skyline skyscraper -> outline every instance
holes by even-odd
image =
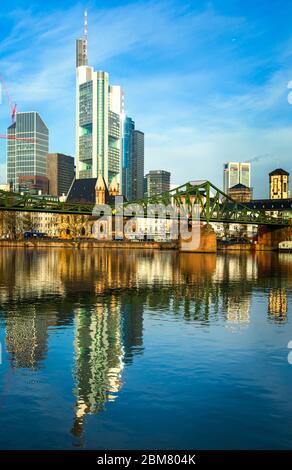
[[[170,190],[170,181],[171,173],[167,171],[163,170],[152,170],[146,175],[147,183],[147,196],[150,197],[154,195],[161,194]]]
[[[43,120],[37,112],[33,111],[31,112],[17,112],[15,116],[15,122],[8,127],[7,134],[10,138],[7,142],[7,182],[14,191],[18,191],[25,187],[28,192],[31,188],[47,194],[48,185],[47,170],[47,156],[49,148],[49,131]],[[30,140],[22,140],[20,139],[32,139]]]
[[[59,153],[49,153],[47,156],[47,174],[49,181],[49,194],[53,196],[58,196],[67,195],[75,176],[75,171],[74,158],[70,156]]]
[[[144,133],[139,130],[134,130],[133,135],[133,164],[132,162],[133,168],[132,176],[133,194],[133,200],[138,200],[143,198],[144,194]]]
[[[129,201],[134,200],[142,199],[144,195],[144,133],[135,129],[135,123],[132,118],[128,116],[124,116],[123,123],[123,190],[124,194]]]
[[[116,178],[120,194],[122,190],[122,119],[124,112],[124,95],[121,87],[116,85],[110,85],[108,72],[102,71],[94,71],[94,67],[88,66],[87,39],[87,14],[86,12],[84,38],[77,39],[76,44],[76,159],[76,179],[103,177],[107,186]]]
[[[128,116],[124,116],[123,123],[123,167],[122,171],[123,173],[123,190],[124,194],[128,200],[132,200],[132,166],[133,144],[133,134],[135,127],[135,123],[132,118]]]
[[[227,194],[230,188],[231,188],[238,184],[241,184],[249,188],[251,187],[251,164],[249,163],[233,162],[229,162],[224,164],[223,175],[223,182],[224,192]]]

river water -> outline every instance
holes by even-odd
[[[224,255],[179,254],[169,251],[78,250],[70,249],[31,250],[6,248],[0,252],[0,330],[1,352],[0,379],[0,449],[277,449],[292,448],[292,367],[289,363],[288,343],[292,338],[291,320],[292,294],[292,254]]]

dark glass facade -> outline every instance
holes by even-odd
[[[124,121],[123,130],[123,166],[122,164],[123,170],[123,190],[124,194],[128,200],[132,200],[132,165],[133,143],[133,134],[135,126],[134,121],[130,117],[126,117]]]
[[[133,135],[133,148],[132,169],[133,167],[132,176],[132,199],[137,200],[142,199],[144,194],[144,133],[138,130],[134,130]]]
[[[62,196],[63,194],[67,195],[75,176],[74,158],[70,156],[62,154],[56,153],[52,153],[47,155],[47,172],[49,180],[49,194],[55,196]]]
[[[123,182],[124,194],[129,201],[134,201],[143,198],[144,192],[144,133],[138,130],[135,130],[135,123],[130,117],[126,117],[124,121],[123,136]]]
[[[148,197],[150,197],[154,195],[169,191],[170,189],[170,178],[171,174],[169,172],[162,170],[154,170],[149,172],[146,176],[147,180],[147,193]]]

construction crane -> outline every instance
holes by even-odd
[[[0,81],[2,85],[2,89],[4,90],[6,96],[10,107],[11,117],[12,125],[13,123],[14,125],[17,106],[12,100],[9,94],[4,78],[0,75]],[[36,141],[32,138],[18,137],[11,135],[0,135],[0,138],[3,139],[18,141],[21,141],[34,143]]]
[[[36,139],[23,137],[18,137],[11,135],[0,135],[0,138],[10,140],[20,141],[24,141],[34,143]]]
[[[0,80],[4,91],[6,96],[9,103],[11,114],[11,119],[13,125],[15,121],[16,108],[18,106],[14,103],[13,103],[8,91],[5,81],[2,76],[0,76]]]

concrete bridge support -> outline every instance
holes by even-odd
[[[283,227],[275,226],[260,226],[259,228],[256,247],[256,251],[261,251],[265,250],[269,251],[278,250],[280,242],[285,241],[292,240],[292,219],[290,219],[290,226]]]
[[[183,252],[204,253],[217,253],[217,238],[215,233],[213,229],[210,225],[200,223],[200,235],[199,240],[195,237],[191,237],[191,235],[189,239],[183,240],[180,236],[179,241],[179,251]]]

